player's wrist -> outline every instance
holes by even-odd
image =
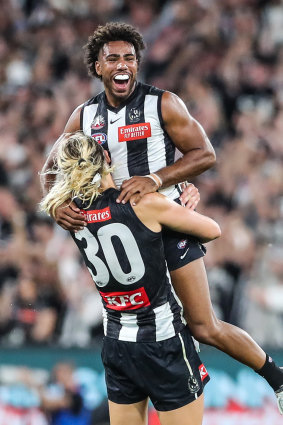
[[[158,181],[159,187],[157,188],[160,188],[163,184],[163,182],[161,178],[158,174],[154,173],[151,173],[151,175]]]
[[[154,182],[157,187],[158,190],[162,185],[162,183],[163,183],[161,178],[155,173],[151,173],[145,176],[146,177],[150,178]]]

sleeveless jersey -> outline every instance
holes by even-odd
[[[125,341],[142,342],[160,341],[172,337],[182,330],[186,323],[183,317],[181,304],[174,291],[169,279],[165,260],[161,232],[154,232],[149,229],[139,220],[130,204],[119,204],[115,202],[120,191],[112,188],[107,190],[92,203],[87,209],[83,209],[80,200],[75,200],[88,224],[83,230],[71,235],[80,250],[86,265],[102,298],[104,308],[103,319],[105,336]]]
[[[116,185],[120,187],[123,181],[135,175],[144,176],[174,163],[175,151],[175,146],[164,128],[161,110],[161,99],[164,91],[152,86],[137,82],[135,89],[128,99],[116,108],[109,105],[104,91],[87,101],[83,106],[81,112],[81,130],[87,135],[91,136],[109,152],[111,159],[111,163],[115,168],[112,174]],[[178,199],[180,192],[177,185],[159,191],[172,199]]]

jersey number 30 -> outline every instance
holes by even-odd
[[[136,241],[131,231],[126,225],[119,223],[111,223],[100,228],[97,233],[97,238],[86,228],[74,235],[75,239],[79,241],[78,245],[84,250],[85,255],[82,255],[94,281],[99,287],[103,287],[108,284],[110,277],[109,270],[115,280],[124,285],[129,285],[134,283],[141,279],[145,272],[145,267]],[[127,274],[123,271],[120,264],[112,242],[113,236],[118,237],[123,247],[131,269]],[[106,261],[106,264],[97,254],[99,250],[100,245]]]

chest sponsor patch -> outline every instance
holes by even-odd
[[[102,222],[112,219],[110,209],[111,208],[107,207],[101,210],[88,210],[90,211],[81,210],[80,212],[84,217],[88,223]]]
[[[107,292],[107,293],[99,291],[102,297],[106,304],[106,307],[110,309],[115,310],[121,311],[138,309],[139,308],[149,306],[150,302],[146,293],[144,287],[141,287],[132,291],[124,292]]]
[[[118,128],[118,141],[120,142],[124,142],[146,138],[151,137],[151,127],[150,123],[137,123],[139,124],[134,124],[121,127]]]
[[[208,375],[208,373],[204,365],[202,363],[199,367],[199,370],[202,382]]]

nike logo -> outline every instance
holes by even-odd
[[[110,122],[110,124],[112,124],[119,120],[121,117],[119,117],[114,120],[111,119]]]
[[[187,248],[184,254],[180,256],[180,259],[184,259],[186,255],[190,248]]]

